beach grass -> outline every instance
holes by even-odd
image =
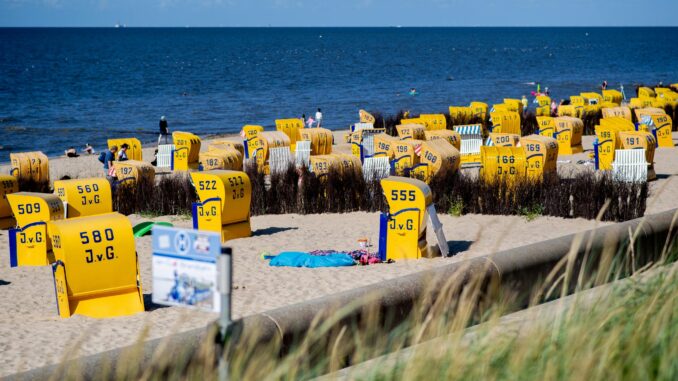
[[[487,128],[489,124],[489,112],[485,119],[483,119],[477,116],[471,116],[461,115],[453,117],[447,112],[441,114],[444,114],[446,118],[447,128],[448,129],[452,130],[454,126],[463,125],[467,125],[480,124]]]
[[[457,217],[458,217],[462,216],[464,207],[463,200],[459,198],[458,198],[451,200],[447,213],[452,216]]]
[[[673,380],[678,378],[678,364],[675,360],[678,350],[675,341],[678,337],[678,273],[674,268],[660,273],[645,283],[634,282],[614,287],[609,297],[592,306],[572,307],[548,324],[541,323],[527,332],[520,334],[501,332],[501,328],[491,322],[497,318],[489,319],[490,323],[477,331],[475,337],[451,333],[446,341],[435,348],[425,347],[415,353],[405,361],[395,361],[364,375],[359,379],[384,380],[435,379],[458,380],[480,379],[507,380]]]
[[[217,379],[216,357],[222,350],[229,365],[230,380],[277,380],[310,379],[327,375],[320,380],[349,379],[374,380],[446,379],[451,380],[485,379],[502,380],[675,380],[678,376],[678,346],[674,345],[678,337],[678,267],[670,264],[676,259],[676,245],[673,239],[658,260],[645,267],[633,254],[633,247],[606,249],[595,255],[586,251],[583,258],[569,254],[542,281],[535,281],[532,290],[523,295],[507,286],[479,276],[449,278],[441,288],[431,288],[423,292],[404,320],[396,320],[373,303],[369,297],[319,313],[305,335],[283,342],[278,339],[262,342],[256,336],[232,337],[222,346],[206,339],[199,351],[189,356],[185,353],[157,355],[149,366],[136,366],[132,356],[124,369],[102,379]],[[565,297],[563,304],[550,304],[538,314],[524,310],[524,324],[516,324],[520,319],[506,315],[512,312]],[[358,320],[351,317],[356,308],[362,311]],[[344,367],[358,366],[335,374]],[[576,244],[586,248],[587,242],[581,241]]]
[[[544,209],[542,205],[538,204],[536,204],[529,206],[520,208],[519,211],[520,215],[524,217],[528,222],[532,221],[539,217],[543,215],[544,211]]]
[[[304,167],[298,169],[291,165],[285,172],[271,174],[268,185],[265,177],[254,165],[244,168],[252,182],[252,197],[251,214],[256,215],[294,213],[305,214],[330,213],[344,213],[356,211],[373,211],[385,210],[385,202],[379,181],[366,181],[360,168],[352,168],[341,170],[332,167],[327,174],[320,177],[316,176]]]
[[[30,179],[19,178],[18,182],[18,186],[21,191],[28,192],[48,193],[52,193],[52,189],[50,187],[49,181],[41,182]]]
[[[581,118],[584,126],[583,135],[595,135],[595,126],[599,125],[602,118],[602,110],[596,110],[598,111],[584,112]]]
[[[391,136],[398,136],[396,128],[397,125],[401,124],[401,120],[404,119],[407,111],[405,110],[400,110],[394,115],[386,115],[378,111],[371,112],[375,119],[374,126],[376,128],[385,128],[385,133]],[[408,118],[413,118],[413,115],[409,115]]]
[[[672,105],[668,104],[664,107],[664,109],[667,115],[671,117],[672,121],[672,131],[678,131],[678,108],[674,108]]]
[[[643,216],[649,191],[648,183],[626,183],[613,181],[611,175],[588,171],[568,175],[548,174],[540,181],[524,178],[510,182],[504,181],[486,182],[475,174],[443,170],[433,177],[430,184],[436,209],[443,211],[452,210],[454,215],[468,214],[505,215],[525,215],[525,210],[540,210],[540,215],[568,218],[578,218],[595,219],[599,210],[608,205],[602,217],[603,221],[625,221]],[[252,165],[245,169],[252,184],[251,215],[284,214],[289,213],[308,214],[388,211],[379,180],[366,181],[360,168],[340,170],[331,169],[328,174],[318,177],[307,169],[291,166],[285,171],[267,176],[260,172]],[[150,215],[190,215],[196,198],[195,191],[187,175],[168,175],[155,182],[139,182],[135,185],[116,187],[114,194],[114,210],[127,215],[135,213]]]
[[[536,116],[533,112],[529,111],[523,115],[520,115],[521,119],[521,136],[528,136],[534,134],[538,134],[539,127],[537,121]]]
[[[447,171],[441,171],[431,180],[430,185],[437,210],[451,210],[454,206],[463,205],[460,214],[519,215],[526,215],[525,211],[538,210],[540,215],[568,218],[577,218],[596,219],[599,211],[603,210],[602,221],[625,221],[643,216],[649,191],[648,183],[627,183],[614,181],[610,174],[603,174],[592,171],[586,171],[570,175],[546,174],[542,180],[523,178],[511,182],[503,181],[486,182],[472,174]]]
[[[113,209],[123,214],[127,215],[135,213],[157,215],[190,215],[192,210],[192,203],[197,200],[195,190],[187,174],[173,174],[161,176],[157,179],[144,179],[130,183],[121,183],[113,187]]]

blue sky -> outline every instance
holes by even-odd
[[[130,26],[390,26],[398,25],[407,26],[678,26],[678,0],[422,0],[171,0],[0,0],[0,26],[112,26],[118,22]]]

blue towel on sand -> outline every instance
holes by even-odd
[[[312,268],[327,267],[353,266],[355,262],[352,257],[347,254],[339,253],[320,256],[316,256],[305,252],[282,252],[270,260],[270,266],[306,267]]]

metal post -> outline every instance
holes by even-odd
[[[218,285],[217,289],[221,297],[221,301],[219,322],[220,340],[223,345],[228,335],[228,330],[231,324],[231,303],[232,281],[232,249],[229,247],[222,247],[220,256],[217,263],[218,267]],[[218,375],[219,381],[228,381],[228,363],[224,357],[224,353],[219,353]]]

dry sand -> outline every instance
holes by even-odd
[[[334,249],[349,250],[357,248],[357,239],[366,235],[375,244],[378,237],[378,213],[355,212],[346,214],[257,216],[252,218],[253,237],[235,240],[228,243],[234,248],[234,278],[233,311],[236,318],[366,285],[377,287],[380,281],[427,269],[435,266],[586,230],[596,226],[596,221],[541,217],[529,222],[523,217],[470,215],[458,217],[440,214],[446,236],[456,254],[453,258],[438,258],[345,268],[325,268],[315,269],[270,267],[259,255],[264,251],[274,253],[286,250]],[[140,338],[154,338],[206,325],[217,316],[212,313],[192,311],[176,307],[162,307],[150,304],[151,282],[151,237],[136,240],[147,311],[133,316],[100,320],[79,316],[63,319],[57,316],[52,275],[50,266],[9,268],[7,231],[0,231],[0,346],[3,350],[0,359],[0,376],[59,362],[65,359],[99,352],[135,343]],[[647,213],[653,213],[678,207],[678,181],[674,175],[678,172],[678,150],[658,149],[656,156],[656,169],[660,179],[653,183]],[[82,177],[104,175],[97,157],[81,157],[76,159],[54,159],[49,162],[53,179],[63,176]],[[189,219],[170,216],[156,218],[183,227],[191,227]],[[580,166],[572,163],[587,158],[587,153],[562,158],[573,162],[560,164],[561,170]],[[153,149],[146,149],[143,156],[148,162],[152,159]],[[133,224],[145,220],[138,216],[129,216]],[[585,137],[585,148],[591,149],[591,137]],[[342,133],[338,131],[336,141],[343,142]],[[6,173],[6,167],[0,167],[0,171]],[[348,149],[344,144],[338,150]]]

